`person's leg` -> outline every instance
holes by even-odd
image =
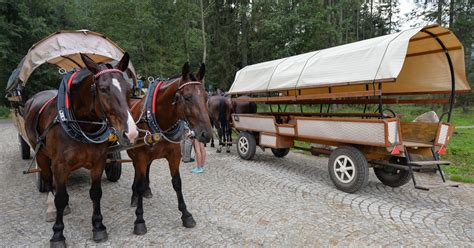
[[[194,141],[194,146],[195,150],[196,160],[197,166],[192,169],[192,173],[199,173],[203,172],[202,167],[202,150],[200,146],[200,142],[196,139]]]
[[[204,165],[206,161],[206,153],[204,144],[199,142],[201,150],[201,166],[205,166]]]
[[[191,162],[194,160],[191,158],[192,146],[192,140],[188,139],[184,139],[186,140],[182,140],[181,142],[182,158],[183,162],[188,163],[186,162]]]

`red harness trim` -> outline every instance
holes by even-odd
[[[69,93],[71,86],[72,82],[74,78],[78,72],[79,71],[75,71],[68,80],[68,87],[67,91],[65,95],[65,101],[66,107],[68,110],[70,106],[69,99]]]
[[[155,90],[153,94],[152,112],[155,113],[156,111],[156,100],[157,94],[159,90],[163,83],[163,81],[160,81],[156,87],[155,86]]]
[[[44,108],[45,110],[47,106],[53,101],[56,96],[54,96],[45,103],[40,110],[38,115],[41,115],[44,110]]]

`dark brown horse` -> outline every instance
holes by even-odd
[[[219,147],[217,148],[217,152],[220,153],[224,145],[229,153],[232,140],[231,135],[231,127],[230,125],[232,109],[232,105],[230,99],[220,95],[214,95],[209,98],[208,102],[209,116],[211,120],[211,124],[216,128],[218,132],[219,142]],[[212,136],[211,141],[211,147],[214,147],[214,140]]]
[[[255,102],[239,101],[232,99],[232,101],[233,113],[238,114],[242,114],[246,113],[250,114],[258,112],[257,111],[257,105]],[[250,98],[249,96],[241,96],[236,99],[243,99]]]
[[[67,94],[57,96],[57,91],[49,91],[41,92],[32,97],[25,105],[25,126],[28,138],[33,147],[40,146],[36,156],[36,161],[41,170],[41,176],[48,190],[53,190],[53,177],[56,191],[54,202],[57,210],[56,220],[53,227],[54,233],[50,241],[51,247],[65,247],[63,213],[69,199],[66,188],[66,184],[69,174],[73,171],[82,167],[89,169],[91,173],[91,187],[89,193],[93,203],[92,223],[93,227],[93,241],[100,242],[107,239],[106,227],[102,223],[102,216],[100,208],[100,201],[102,194],[101,179],[106,163],[107,141],[100,143],[85,143],[71,137],[59,123],[64,116],[64,112],[58,109],[62,101],[66,102],[68,112],[75,117],[75,124],[85,133],[97,133],[98,126],[104,127],[104,122],[110,124],[115,129],[121,143],[134,142],[138,134],[136,126],[128,110],[127,101],[129,97],[130,85],[124,78],[122,72],[127,69],[130,56],[126,53],[115,68],[108,64],[97,64],[85,55],[81,55],[83,61],[87,68],[76,73],[82,75],[78,81],[68,80]]]
[[[135,177],[133,185],[132,206],[136,203],[136,219],[134,225],[134,233],[138,235],[144,235],[147,231],[143,215],[143,196],[145,191],[149,189],[149,169],[152,161],[156,159],[165,158],[168,162],[172,179],[171,181],[178,198],[178,208],[182,214],[182,220],[183,226],[190,228],[195,226],[195,221],[192,216],[188,211],[183,197],[179,169],[181,159],[180,146],[180,137],[175,140],[168,140],[165,134],[167,130],[173,129],[180,120],[185,120],[199,141],[205,143],[209,142],[211,133],[212,132],[206,106],[207,94],[201,82],[204,77],[205,71],[205,67],[203,63],[195,79],[190,72],[189,64],[187,63],[183,66],[181,76],[173,79],[161,86],[155,93],[150,91],[147,93],[156,95],[153,102],[156,107],[156,111],[152,114],[156,120],[159,127],[164,131],[161,140],[153,145],[139,147],[128,151],[129,156],[132,158],[135,169]],[[132,115],[137,122],[138,127],[153,132],[148,121],[142,121],[144,114],[142,112],[147,97],[130,103]],[[146,118],[153,118],[149,116]]]

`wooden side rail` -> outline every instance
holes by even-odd
[[[283,116],[292,116],[290,115],[299,116],[312,116],[333,117],[376,117],[374,118],[380,117],[380,114],[376,113],[328,113],[308,112],[302,112],[304,113],[298,112],[259,112],[258,114],[264,115]],[[384,117],[386,118],[390,118],[393,116],[385,114]]]
[[[380,100],[376,98],[364,99],[308,99],[304,100],[299,98],[295,98],[295,96],[282,96],[280,97],[273,97],[237,98],[233,98],[232,101],[239,102],[261,102],[277,104],[379,104]],[[445,104],[449,103],[449,98],[422,99],[409,99],[387,98],[381,98],[382,104],[434,104]],[[279,98],[275,102],[274,98]]]

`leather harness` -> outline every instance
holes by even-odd
[[[138,124],[143,122],[147,123],[148,127],[150,128],[152,133],[160,134],[163,138],[170,142],[174,143],[179,142],[184,135],[193,136],[192,132],[189,127],[188,122],[185,120],[180,119],[176,122],[169,128],[166,130],[162,130],[159,125],[156,116],[156,108],[158,93],[162,85],[168,83],[162,80],[160,81],[155,80],[150,83],[149,88],[145,97],[145,102],[139,119],[136,123]],[[189,85],[202,84],[196,81],[192,81],[184,84],[178,87],[176,94],[185,87]]]

